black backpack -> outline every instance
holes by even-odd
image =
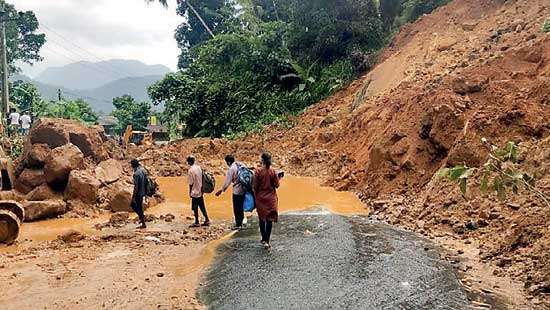
[[[159,186],[155,179],[152,178],[149,172],[149,171],[144,168],[145,172],[146,180],[146,195],[149,197],[153,197],[158,191]]]

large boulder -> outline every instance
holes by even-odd
[[[31,144],[47,144],[51,148],[56,148],[64,145],[69,143],[69,137],[68,133],[65,128],[61,123],[66,121],[64,120],[43,118],[37,121],[33,126],[29,134],[29,137]]]
[[[55,188],[64,188],[68,180],[71,171],[77,169],[82,168],[84,164],[84,155],[74,144],[67,144],[66,145],[53,149],[45,163],[44,173],[47,182]]]
[[[42,184],[34,189],[26,195],[26,199],[29,201],[40,201],[56,199],[60,198],[60,194],[56,192],[52,189],[46,184]]]
[[[30,192],[35,188],[47,182],[46,181],[45,174],[42,169],[24,169],[17,179],[15,183],[16,190],[24,194],[28,194]]]
[[[87,203],[91,204],[97,202],[99,195],[99,189],[101,185],[100,181],[97,179],[90,173],[86,171],[82,170],[74,170],[70,172],[68,183],[65,193],[66,199],[71,200],[75,199]]]
[[[114,212],[128,212],[132,211],[131,205],[133,193],[133,189],[132,185],[124,183],[117,183],[113,188],[113,193],[110,202],[111,210]]]
[[[42,219],[54,217],[61,215],[67,212],[67,208],[65,202],[61,200],[52,200],[48,201],[29,201],[24,204],[25,214],[25,220],[26,222],[39,220]]]
[[[97,128],[90,128],[77,121],[58,119],[42,118],[33,127],[30,133],[30,140],[31,144],[46,144],[52,149],[71,143],[78,147],[86,157],[91,157],[98,161],[106,159],[108,155],[103,146],[103,140],[101,134]]]
[[[100,163],[96,168],[95,171],[96,178],[103,184],[111,184],[117,182],[121,177],[123,173],[123,168],[119,161],[113,159],[109,159]]]
[[[26,167],[35,168],[43,168],[51,152],[50,147],[46,144],[35,144],[30,146],[30,150],[28,152],[25,156],[25,163]]]

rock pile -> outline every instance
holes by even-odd
[[[45,118],[35,123],[29,135],[17,168],[15,186],[16,191],[23,195],[23,205],[26,210],[25,221],[33,221],[60,215],[77,208],[84,208],[84,210],[75,210],[77,214],[88,214],[98,209],[117,211],[129,211],[132,193],[131,172],[129,167],[124,167],[119,160],[123,158],[117,145],[108,139],[98,127],[87,127],[77,121]]]

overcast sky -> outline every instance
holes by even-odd
[[[47,42],[42,49],[41,54],[45,60],[32,66],[22,66],[24,74],[34,77],[48,67],[64,65],[73,62],[82,60],[95,61],[117,58],[139,60],[148,64],[163,64],[175,71],[177,64],[178,49],[174,37],[175,28],[183,21],[175,12],[175,0],[169,0],[170,6],[167,10],[157,3],[146,4],[144,0],[8,0],[7,2],[15,5],[19,11],[30,10],[34,11],[41,25],[40,32],[45,33]]]

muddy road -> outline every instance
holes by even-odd
[[[344,217],[321,210],[290,213],[282,216],[281,224],[275,226],[272,251],[268,252],[260,246],[255,225],[222,244],[219,249],[219,257],[210,269],[199,295],[202,301],[211,309],[468,309],[469,302],[455,275],[451,266],[439,259],[438,251],[429,241],[419,238],[415,235],[383,224],[371,222],[363,216]]]
[[[440,258],[441,250],[417,235],[367,220],[369,211],[353,194],[322,187],[316,179],[288,177],[279,190],[281,222],[275,226],[272,252],[260,248],[257,224],[252,216],[247,229],[234,235],[230,233],[232,213],[230,192],[221,197],[207,196],[207,206],[213,222],[212,228],[189,229],[191,211],[185,193],[185,178],[160,179],[161,190],[166,194],[166,203],[146,211],[152,220],[145,231],[135,231],[132,218],[118,226],[97,230],[93,225],[109,221],[109,213],[93,218],[65,218],[24,224],[20,241],[13,247],[0,247],[0,282],[3,290],[0,296],[0,309],[201,309],[205,306],[211,309],[341,309],[464,309],[469,303],[451,267]],[[77,241],[65,241],[57,238],[71,228],[81,234]],[[167,214],[176,215],[173,220],[167,221]]]

